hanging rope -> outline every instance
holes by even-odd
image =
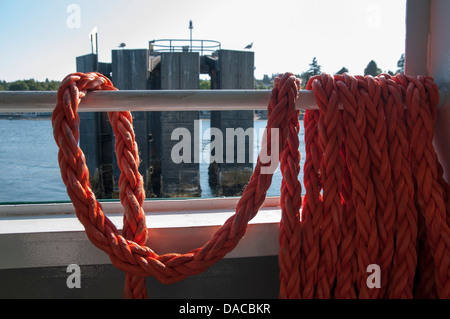
[[[404,117],[404,104],[400,87],[389,77],[383,76],[377,77],[382,91],[383,108],[385,113],[387,132],[388,153],[392,171],[392,184],[397,186],[392,187],[394,199],[396,215],[394,235],[396,239],[392,264],[392,268],[390,272],[390,285],[387,297],[396,299],[401,298],[413,298],[413,288],[417,262],[417,253],[416,249],[417,235],[417,219],[418,213],[414,204],[414,188],[412,178],[412,172],[408,161],[409,155],[409,146],[407,129]]]
[[[323,189],[323,219],[321,227],[320,240],[320,246],[321,256],[319,261],[318,270],[317,296],[320,298],[330,298],[333,283],[336,277],[336,271],[338,256],[337,250],[341,235],[341,228],[343,209],[340,197],[342,186],[342,179],[344,164],[344,160],[340,155],[341,145],[343,141],[343,130],[338,107],[338,93],[333,78],[324,74],[320,76],[320,81],[312,81],[312,88],[316,95],[316,100],[319,106],[318,137],[319,146],[323,153],[320,167]]]
[[[450,229],[447,220],[447,215],[444,191],[438,175],[438,167],[436,154],[432,143],[434,131],[434,125],[439,94],[436,86],[429,77],[418,77],[417,79],[400,75],[394,79],[406,88],[406,101],[408,108],[406,115],[411,142],[410,153],[416,188],[418,206],[424,218],[419,221],[424,222],[422,234],[423,238],[422,252],[429,258],[424,258],[431,269],[435,266],[435,274],[434,278],[438,297],[450,298]],[[423,252],[423,249],[429,248],[429,252]],[[432,264],[429,257],[432,257],[434,261]]]
[[[146,297],[144,277],[153,276],[162,283],[169,284],[202,272],[222,258],[235,247],[244,234],[248,223],[256,214],[264,200],[272,178],[272,174],[261,174],[261,168],[271,163],[261,163],[259,158],[252,176],[237,205],[235,214],[229,218],[204,246],[183,254],[174,253],[159,255],[145,245],[147,238],[147,227],[142,206],[145,195],[141,176],[138,171],[139,155],[132,124],[131,112],[112,112],[108,113],[116,138],[115,149],[121,174],[119,179],[120,199],[124,209],[124,219],[123,236],[105,215],[89,184],[89,173],[82,150],[78,147],[79,133],[79,117],[77,112],[80,101],[89,90],[115,90],[110,80],[97,73],[74,73],[64,79],[58,91],[58,101],[52,115],[52,122],[55,140],[59,148],[58,158],[63,180],[74,206],[76,214],[86,230],[87,235],[94,245],[106,252],[115,266],[127,273],[124,296],[131,298],[142,298]],[[297,95],[299,82],[291,73],[278,77],[268,108],[269,117],[267,127],[267,154],[271,154],[272,147],[279,147],[282,160],[283,174],[288,181],[284,181],[283,215],[281,223],[280,239],[282,250],[293,250],[289,259],[283,252],[279,258],[286,261],[285,266],[281,272],[282,285],[280,289],[282,297],[298,296],[299,284],[298,267],[291,267],[299,258],[299,211],[301,204],[301,193],[300,184],[297,180],[300,158],[298,150],[298,113],[295,109],[294,101]],[[281,132],[280,145],[271,145],[271,128],[277,129]]]
[[[290,74],[285,74],[284,76],[275,78],[275,87],[272,93],[271,100],[268,106],[274,105],[278,102],[287,113],[285,118],[286,124],[280,125],[283,149],[280,154],[280,168],[283,176],[281,188],[281,199],[280,203],[282,214],[279,239],[280,245],[279,260],[280,270],[280,298],[296,299],[300,298],[300,275],[299,271],[300,257],[301,234],[300,225],[300,210],[302,203],[302,194],[301,185],[298,178],[300,172],[299,129],[299,111],[295,111],[295,99],[297,96],[300,85],[300,81]],[[268,114],[269,118],[268,127],[273,113],[273,111]]]
[[[450,298],[450,188],[443,178],[443,171],[432,145],[434,124],[439,96],[437,88],[431,77],[391,76],[384,74],[378,76],[318,75],[308,81],[306,89],[314,91],[319,110],[306,110],[303,121],[305,129],[304,199],[298,176],[300,171],[299,132],[299,112],[294,109],[300,83],[292,73],[276,76],[268,107],[268,122],[262,146],[263,154],[271,154],[275,147],[279,149],[282,180],[280,201],[281,215],[279,239],[280,298]],[[116,90],[107,78],[97,73],[74,73],[65,78],[58,92],[58,101],[52,116],[55,141],[59,148],[58,158],[63,180],[78,217],[93,244],[108,254],[114,266],[126,272],[124,298],[147,298],[145,277],[152,276],[167,285],[202,272],[233,250],[245,233],[248,222],[255,216],[264,201],[274,173],[261,172],[271,165],[259,157],[253,173],[236,207],[236,211],[205,245],[184,254],[174,253],[159,255],[146,245],[149,236],[143,206],[145,196],[142,177],[138,172],[139,154],[133,129],[133,120],[130,112],[109,112],[108,116],[116,137],[115,150],[121,174],[119,180],[120,200],[124,208],[124,223],[122,234],[105,215],[89,184],[89,175],[83,152],[78,146],[80,121],[77,112],[80,101],[90,90]],[[375,287],[368,282],[368,269],[374,265],[379,267],[379,281]],[[272,146],[272,129],[279,130],[279,140]]]
[[[322,182],[320,175],[320,165],[322,158],[322,153],[319,147],[318,136],[318,131],[319,111],[310,111],[305,113],[303,122],[305,129],[305,152],[306,154],[304,168],[304,180],[305,194],[303,202],[302,214],[301,218],[302,224],[302,241],[300,261],[301,289],[300,289],[302,298],[313,298],[317,281],[317,273],[320,256],[319,242],[320,240],[320,225],[322,221],[323,209],[323,203],[321,194]]]
[[[309,255],[301,257],[301,274],[308,277],[301,280],[302,296],[306,298],[329,298],[328,294],[323,294],[324,288],[332,287],[331,298],[449,298],[450,253],[448,185],[442,177],[443,170],[437,159],[432,143],[436,109],[439,98],[438,89],[430,77],[411,77],[400,74],[393,77],[388,75],[355,77],[346,74],[333,76],[323,74],[310,79],[306,88],[314,91],[320,112],[307,110],[304,118],[306,155],[304,172],[306,193],[302,215],[302,252]],[[307,269],[318,267],[318,259],[336,265],[328,247],[316,244],[324,239],[338,242],[338,256],[335,280],[324,286],[324,277],[331,278]],[[339,147],[341,141],[332,140],[335,145],[317,143],[324,136],[341,136],[341,130],[335,120],[325,127],[320,125],[333,116],[336,92],[342,108],[340,120],[344,128],[343,146],[331,162],[326,155],[333,146]],[[338,163],[342,156],[345,160],[345,167],[341,170],[339,163],[336,171],[340,172],[341,194],[330,198],[325,185],[332,182],[326,169],[330,163]],[[369,287],[367,267],[374,264],[380,267],[380,288]],[[326,215],[337,214],[334,220],[340,223],[341,234],[326,232],[328,224]],[[340,198],[343,209],[325,206],[334,198]],[[318,207],[317,216],[312,215],[310,207]]]

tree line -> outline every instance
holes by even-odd
[[[34,79],[23,80],[19,80],[11,82],[7,82],[4,80],[0,80],[0,91],[57,91],[59,87],[61,82],[52,80],[50,81],[48,78],[44,81],[37,81]]]
[[[370,75],[375,76],[380,74],[384,72],[393,75],[400,73],[404,73],[405,57],[403,53],[397,62],[397,68],[395,71],[387,70],[389,71],[384,71],[380,69],[375,61],[373,60],[370,61],[367,66],[364,70],[364,75]],[[315,56],[312,61],[309,65],[309,69],[301,74],[296,74],[296,77],[302,80],[301,86],[304,90],[307,84],[307,83],[312,76],[318,75],[322,73],[322,69],[317,60]],[[277,74],[272,74],[272,76],[264,75],[263,79],[259,80],[255,79],[255,89],[271,89],[273,86],[273,81]],[[342,74],[350,71],[346,67],[342,67],[342,68],[334,74]]]

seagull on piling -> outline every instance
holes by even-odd
[[[118,47],[121,48],[123,48],[127,45],[124,43],[120,43]]]
[[[253,41],[251,44],[247,45],[244,49],[251,49],[253,45]]]

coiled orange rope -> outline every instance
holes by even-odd
[[[432,145],[434,124],[439,96],[438,90],[431,77],[411,77],[400,74],[396,76],[381,75],[374,78],[370,76],[330,75],[323,74],[310,79],[306,88],[314,90],[320,111],[307,111],[304,118],[306,154],[304,174],[306,191],[302,216],[302,240],[301,274],[306,277],[301,280],[302,298],[334,298],[449,298],[450,258],[449,213],[448,185],[441,176],[443,172]],[[380,267],[380,288],[369,287],[367,267],[373,263]],[[336,269],[336,276],[324,275],[320,272],[321,259],[330,264],[329,269]],[[330,243],[338,242],[337,260],[327,247],[322,244],[323,238]],[[328,230],[328,216],[334,215],[334,222],[339,223],[341,232]],[[343,108],[341,117],[333,116],[336,95]],[[341,190],[339,195],[330,195],[326,189],[327,183],[336,183],[331,187]],[[332,168],[339,173],[339,179],[330,178],[327,174]],[[326,205],[338,197],[343,207]],[[335,145],[321,142],[321,136],[327,136]],[[338,148],[343,142],[339,152],[330,153],[333,147]],[[345,159],[345,168],[340,167],[340,159]],[[343,140],[340,126],[339,120],[344,127]],[[326,286],[324,278],[331,281]]]
[[[319,110],[307,110],[304,117],[306,155],[304,169],[304,184],[306,193],[303,199],[298,175],[300,171],[299,132],[299,112],[294,109],[300,82],[292,73],[277,76],[270,98],[265,143],[262,147],[266,154],[271,154],[273,146],[279,148],[281,170],[283,177],[280,200],[282,214],[279,233],[280,298],[450,298],[450,204],[449,187],[442,177],[442,169],[432,146],[433,128],[439,94],[431,77],[381,76],[320,75],[310,79],[306,88],[314,91]],[[124,209],[124,226],[121,234],[104,213],[89,184],[89,174],[82,150],[78,147],[79,133],[78,105],[89,90],[116,90],[107,78],[97,73],[74,73],[65,78],[58,92],[58,101],[52,116],[55,140],[59,148],[58,158],[63,179],[77,215],[92,243],[106,252],[115,266],[126,272],[124,298],[147,298],[145,277],[152,276],[163,283],[169,284],[202,272],[233,250],[244,234],[248,223],[257,213],[264,200],[273,175],[261,173],[262,168],[272,163],[261,163],[259,156],[254,172],[237,205],[236,211],[204,246],[184,254],[175,253],[159,255],[146,246],[148,236],[143,203],[145,197],[142,178],[138,171],[139,157],[130,112],[108,112],[116,139],[115,149],[121,174],[119,181],[120,199]],[[380,288],[369,287],[367,267],[372,264],[380,265]],[[279,143],[271,146],[271,127],[280,130]]]

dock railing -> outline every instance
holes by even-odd
[[[202,55],[206,54],[210,54],[221,49],[221,42],[213,40],[193,39],[159,39],[157,40],[153,40],[149,42],[149,46],[150,52],[198,52]]]

